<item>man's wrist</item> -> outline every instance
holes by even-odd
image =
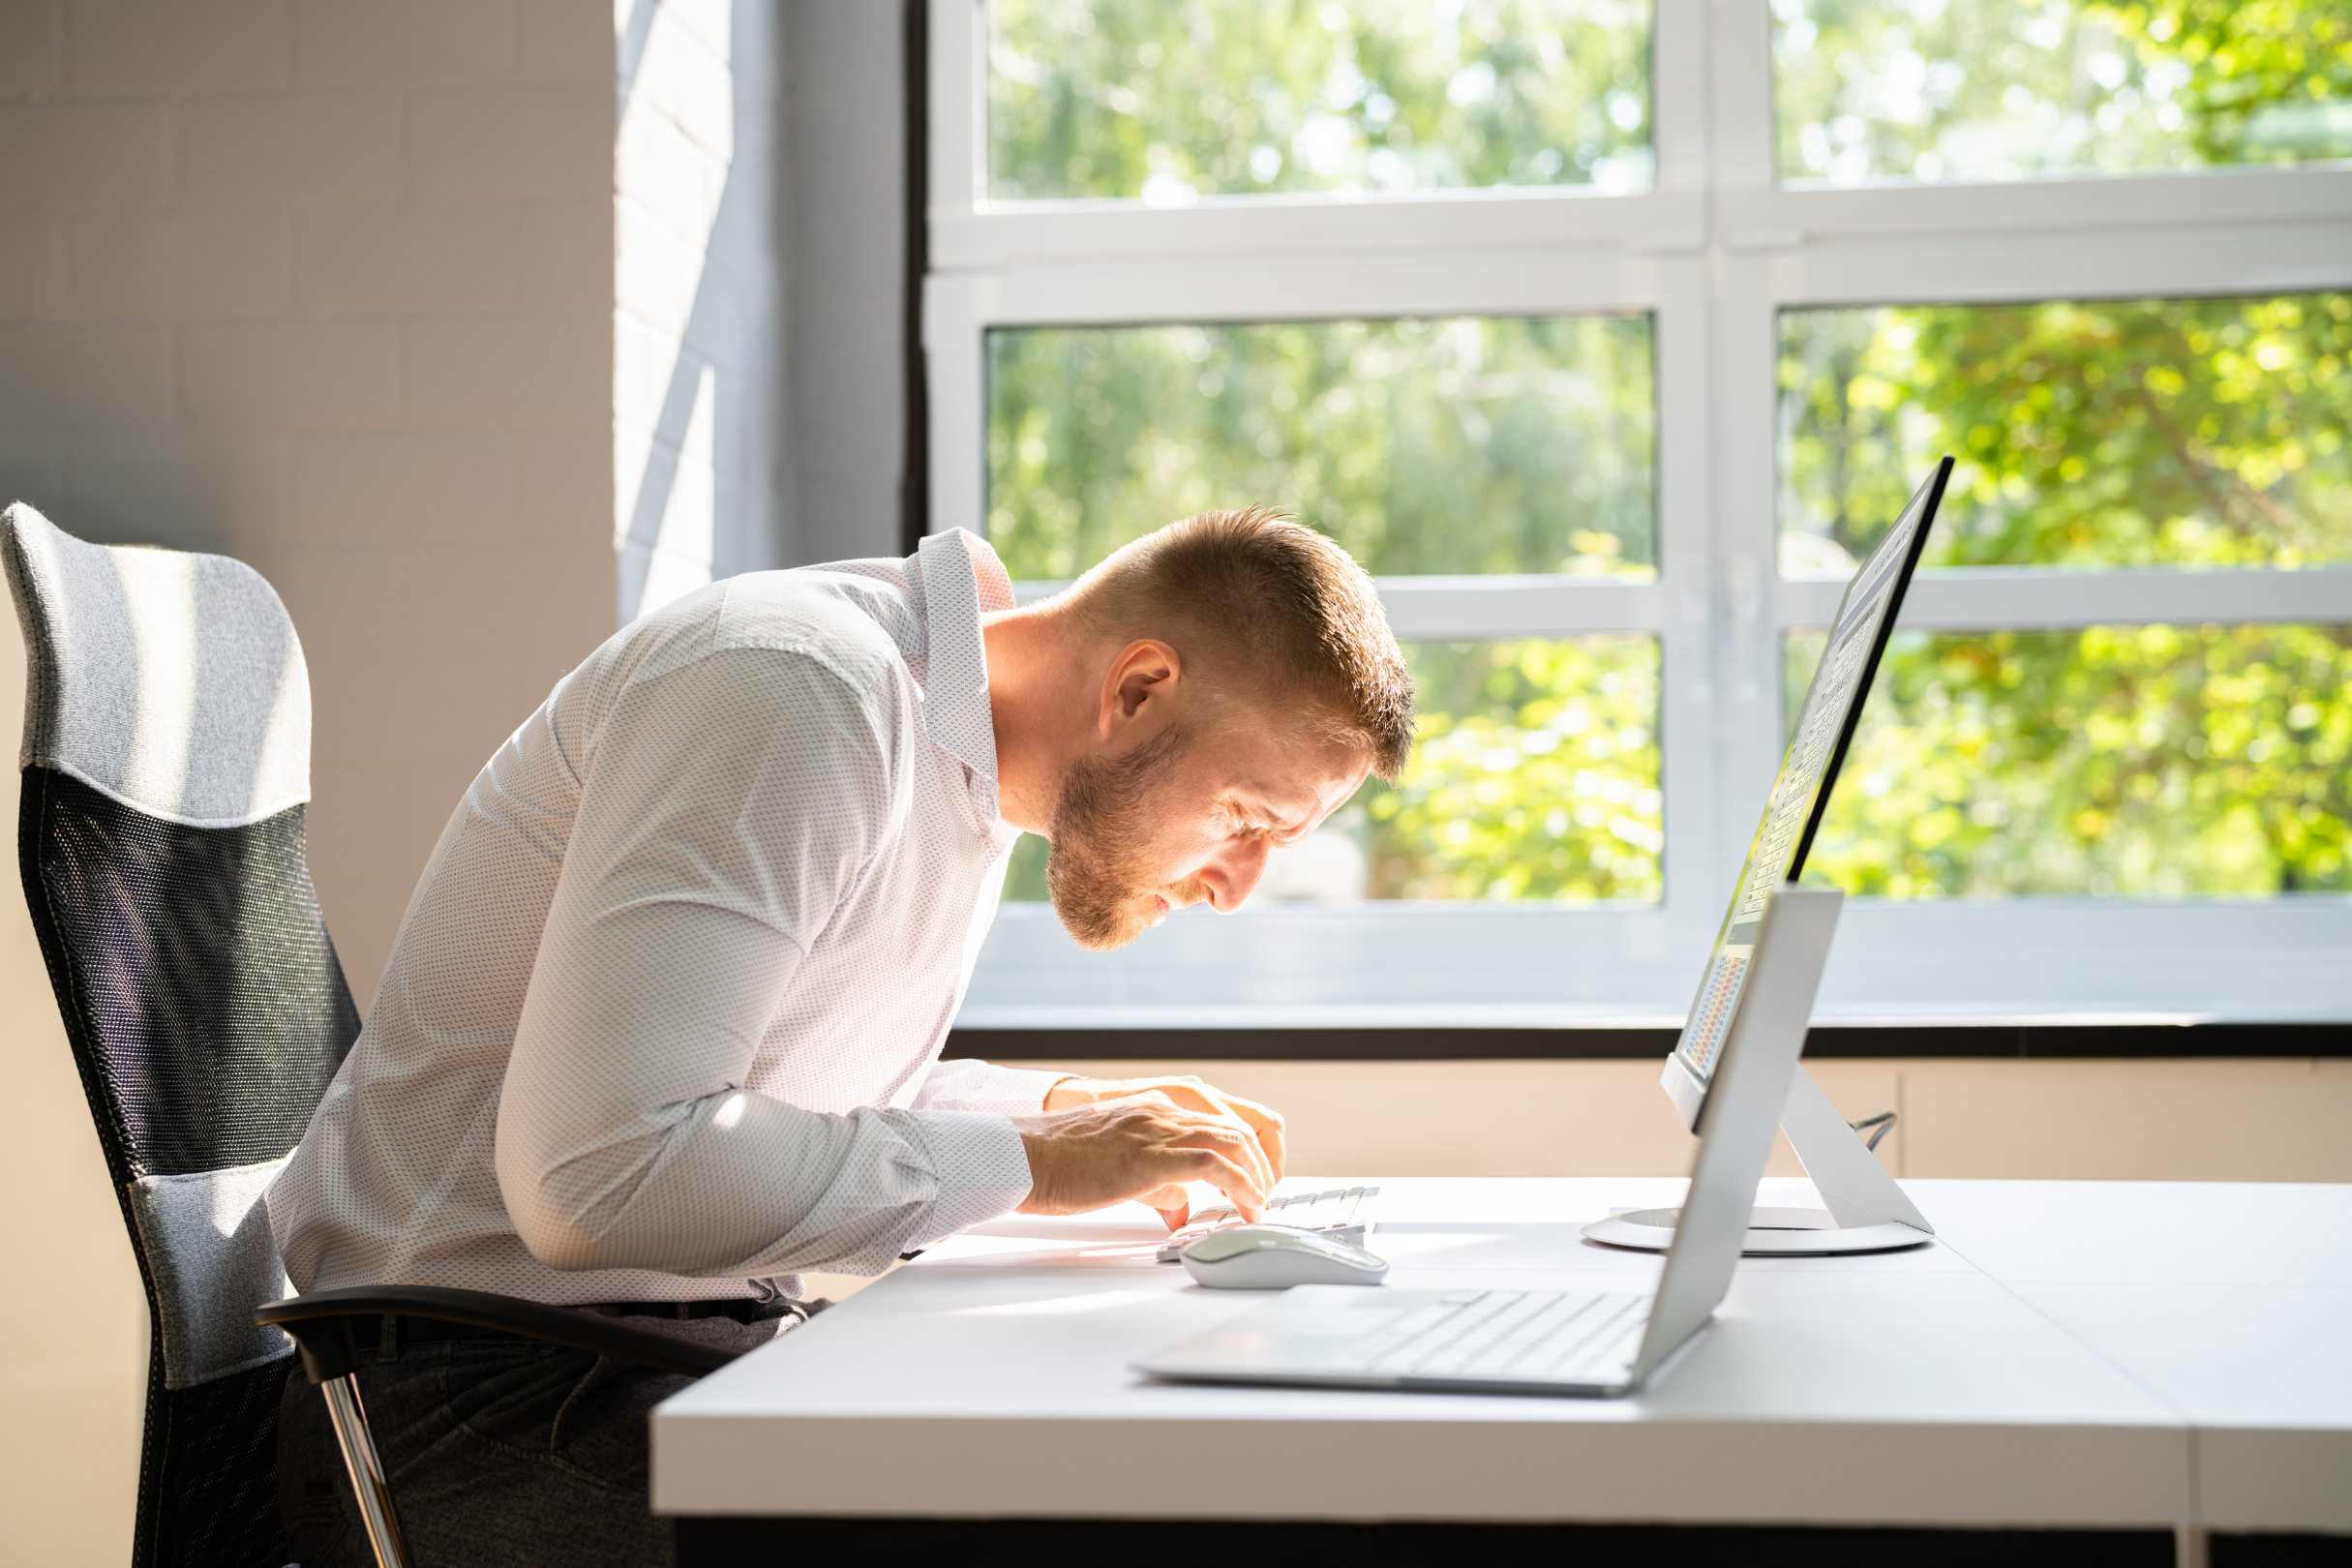
[[[1014,1212],[1028,1197],[1033,1182],[1028,1141],[1010,1117],[997,1112],[917,1112],[920,1131],[938,1182],[931,1212],[912,1245],[924,1246],[976,1224]]]

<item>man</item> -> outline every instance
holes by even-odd
[[[789,1324],[800,1268],[877,1274],[905,1252],[1010,1212],[1070,1213],[1139,1198],[1184,1224],[1188,1181],[1211,1182],[1253,1218],[1283,1167],[1280,1117],[1190,1078],[1100,1081],[935,1059],[963,995],[1019,829],[1048,836],[1053,902],[1075,940],[1107,950],[1195,901],[1228,912],[1248,898],[1273,847],[1304,838],[1372,771],[1392,776],[1411,742],[1410,680],[1368,577],[1330,541],[1263,510],[1195,516],[1125,548],[1060,597],[1022,611],[988,546],[959,531],[929,538],[913,558],[742,576],[695,592],[620,631],[565,679],[480,772],[430,857],[358,1040],[269,1201],[273,1231],[299,1290],[396,1282],[478,1288],[615,1314],[743,1349]],[[669,1531],[647,1512],[648,1410],[683,1381],[522,1340],[410,1326],[369,1351],[361,1381],[408,1539],[423,1563],[663,1563]],[[283,1402],[280,1490],[293,1547],[308,1568],[369,1560],[321,1401],[295,1375]]]

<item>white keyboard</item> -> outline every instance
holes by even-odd
[[[1378,1186],[1362,1186],[1282,1195],[1271,1198],[1262,1221],[1315,1231],[1361,1245],[1373,1226]],[[1187,1226],[1171,1234],[1157,1255],[1161,1263],[1179,1262],[1182,1247],[1214,1230],[1244,1221],[1230,1205],[1201,1212]]]
[[[1650,1300],[1648,1296],[1555,1291],[1462,1290],[1414,1310],[1351,1342],[1313,1371],[1470,1383],[1548,1383],[1620,1380],[1638,1350]]]

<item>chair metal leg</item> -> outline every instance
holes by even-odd
[[[326,1400],[331,1420],[361,1512],[363,1523],[378,1568],[410,1568],[381,1463],[372,1438],[355,1377],[348,1374],[324,1381],[319,1386]]]

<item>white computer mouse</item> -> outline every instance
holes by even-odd
[[[1385,1260],[1352,1243],[1293,1227],[1254,1222],[1219,1228],[1188,1244],[1179,1254],[1186,1268],[1199,1284],[1213,1288],[1282,1289],[1300,1284],[1378,1284],[1390,1267]]]

